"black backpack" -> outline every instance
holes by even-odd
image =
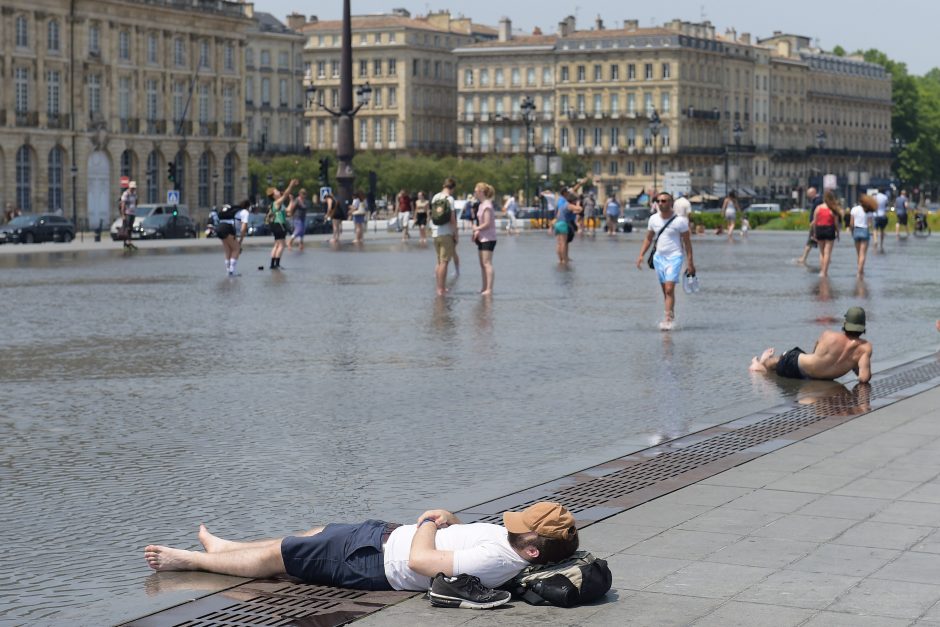
[[[239,209],[238,207],[234,207],[228,204],[224,204],[218,211],[218,216],[220,220],[233,220],[235,217]]]
[[[514,597],[520,597],[528,603],[534,605],[552,605],[562,607],[573,607],[601,599],[609,590],[612,584],[612,574],[605,560],[597,558],[587,551],[578,551],[566,560],[551,564],[529,566],[502,587],[512,593]]]

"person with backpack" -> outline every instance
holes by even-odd
[[[270,226],[275,242],[271,252],[270,269],[281,269],[280,262],[285,246],[287,227],[287,213],[293,210],[294,200],[291,195],[291,190],[300,182],[296,179],[292,179],[286,189],[282,192],[273,187],[269,187],[266,192],[271,204],[266,220]]]
[[[244,201],[240,207],[227,204],[223,205],[217,213],[217,225],[215,231],[216,235],[223,245],[226,270],[229,276],[237,276],[237,260],[240,253],[240,240],[236,240],[236,234],[238,230],[237,224],[246,224],[248,201]]]
[[[456,184],[453,178],[449,177],[444,180],[442,190],[431,199],[431,218],[434,244],[437,260],[435,274],[437,296],[443,296],[447,293],[446,282],[447,272],[450,261],[455,257],[458,239],[457,228],[457,216],[455,211],[453,194]]]
[[[295,536],[252,542],[230,541],[214,536],[201,524],[197,535],[206,552],[184,550],[156,545],[146,545],[144,555],[149,567],[156,571],[202,571],[252,578],[267,578],[287,574],[309,583],[367,590],[430,590],[431,601],[436,605],[481,609],[500,599],[503,604],[510,599],[509,594],[490,589],[509,582],[528,565],[558,562],[571,557],[579,547],[579,536],[574,516],[559,503],[538,502],[519,512],[504,512],[502,525],[490,523],[463,523],[451,512],[440,509],[426,511],[417,518],[417,524],[398,524],[372,519],[359,524],[328,524]]]
[[[657,213],[649,218],[646,236],[636,261],[636,268],[640,269],[647,251],[652,247],[651,255],[647,261],[650,268],[656,270],[664,298],[665,313],[664,318],[659,324],[660,331],[668,331],[673,328],[675,320],[675,285],[679,283],[683,262],[687,264],[686,273],[692,276],[696,274],[688,220],[675,214],[672,207],[673,199],[670,193],[661,192],[657,195],[658,207]]]

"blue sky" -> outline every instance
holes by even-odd
[[[817,40],[822,48],[829,50],[840,44],[849,51],[874,47],[883,50],[892,58],[907,63],[909,71],[918,75],[940,65],[940,38],[936,32],[940,21],[940,3],[935,0],[895,0],[890,3],[861,0],[853,3],[835,2],[831,0],[789,0],[779,3],[729,1],[674,0],[628,4],[611,0],[543,0],[514,4],[499,0],[450,0],[433,4],[403,0],[352,0],[352,14],[389,12],[393,7],[404,7],[414,15],[445,9],[471,17],[476,21],[496,26],[502,16],[510,17],[515,28],[530,32],[536,26],[551,32],[565,15],[575,14],[580,28],[592,26],[596,16],[600,15],[608,28],[619,27],[624,19],[638,19],[642,26],[658,25],[674,18],[695,21],[708,18],[722,34],[726,28],[734,27],[738,32],[749,32],[758,37],[770,36],[775,30],[806,35]],[[286,15],[294,11],[317,15],[322,19],[340,19],[342,12],[342,1],[303,3],[294,0],[256,0],[256,10],[272,13],[283,21]]]

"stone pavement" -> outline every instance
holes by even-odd
[[[359,620],[355,624],[387,626],[497,624],[763,626],[873,626],[940,625],[940,388],[934,388],[585,528],[581,547],[607,559],[614,574],[613,587],[603,603],[571,609],[535,607],[519,602],[493,611],[475,612],[432,608],[418,596]]]

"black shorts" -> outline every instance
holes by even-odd
[[[897,224],[907,226],[908,222],[908,215],[905,211],[901,213],[897,213],[896,216],[897,220]]]
[[[223,240],[230,236],[234,237],[236,234],[235,230],[234,225],[226,222],[221,222],[216,228],[216,234],[219,239]]]
[[[425,212],[415,214],[415,222],[416,226],[425,226],[427,223],[427,213]]]
[[[888,220],[887,216],[874,216],[874,227],[877,229],[883,229],[887,228]]]
[[[496,239],[491,241],[481,242],[476,242],[479,251],[494,251],[496,246]]]
[[[779,360],[776,366],[776,374],[782,377],[796,379],[805,379],[807,378],[800,369],[798,363],[799,355],[806,352],[796,346],[782,355]]]
[[[360,524],[329,524],[319,533],[312,536],[290,536],[282,539],[281,552],[287,574],[309,583],[365,590],[393,590],[385,575],[383,549],[383,535],[389,530],[397,526],[378,520],[369,520]]]
[[[834,225],[817,225],[815,228],[815,236],[818,241],[831,241],[836,239],[836,230]]]
[[[135,215],[131,214],[125,214],[123,221],[123,228],[127,229],[128,237],[130,237],[135,219]]]
[[[270,226],[271,231],[274,237],[275,241],[282,240],[286,240],[286,232],[284,227],[281,223],[273,222]]]

